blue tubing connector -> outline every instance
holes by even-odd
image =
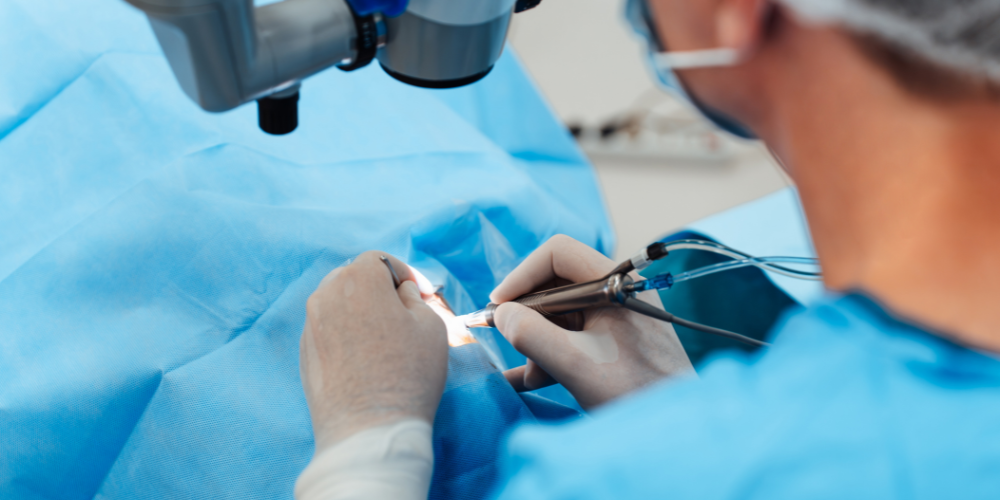
[[[364,16],[380,12],[386,16],[391,17],[397,16],[405,12],[409,0],[347,0],[350,5],[358,15]]]
[[[665,274],[661,274],[643,281],[636,282],[633,286],[633,289],[636,293],[651,290],[664,290],[672,288],[674,282],[674,278],[670,272]]]

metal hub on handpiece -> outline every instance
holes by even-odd
[[[547,317],[562,315],[594,308],[617,306],[624,304],[631,295],[628,289],[635,281],[627,274],[614,274],[609,277],[591,282],[570,285],[527,295],[513,301],[530,308]],[[499,305],[490,303],[486,308],[466,316],[466,325],[471,328],[480,327],[495,327],[494,314]]]

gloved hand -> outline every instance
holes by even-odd
[[[396,290],[389,269],[379,258],[382,253],[370,252],[360,256],[352,264],[334,271],[326,277],[307,302],[307,318],[300,349],[300,367],[302,380],[314,428],[317,452],[362,430],[416,417],[432,424],[444,388],[447,372],[448,348],[445,324],[424,301],[408,267],[397,259],[389,258],[403,284]]]
[[[531,309],[509,301],[525,294],[567,284],[591,281],[605,276],[616,267],[615,263],[595,250],[567,236],[555,236],[535,251],[497,287],[490,299],[499,305],[494,318],[498,329],[515,348],[530,359],[526,366],[510,370],[505,374],[515,389],[521,391],[538,389],[558,382],[563,384],[584,408],[592,408],[668,376],[683,374],[694,376],[693,368],[671,325],[619,308],[599,309],[549,320]],[[660,308],[658,297],[641,297]]]

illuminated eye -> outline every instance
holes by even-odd
[[[410,269],[426,302],[431,308],[445,323],[447,331],[449,346],[457,347],[478,342],[462,320],[458,318],[440,292],[439,287],[435,287],[419,270],[411,267]]]

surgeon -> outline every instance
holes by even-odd
[[[754,355],[729,354],[716,357],[695,374],[671,327],[622,310],[593,310],[572,330],[508,301],[561,279],[576,282],[593,280],[613,269],[615,263],[582,244],[558,235],[538,249],[493,292],[499,331],[532,362],[506,374],[518,391],[562,382],[592,417],[562,426],[531,426],[514,431],[501,458],[505,469],[495,494],[503,500],[630,498],[741,499],[1000,499],[1000,0],[634,0],[628,5],[629,18],[649,40],[653,67],[660,81],[732,133],[760,138],[777,155],[798,188],[831,296],[808,308],[789,313],[770,335],[774,345]],[[326,279],[309,301],[301,352],[302,376],[316,436],[316,455],[297,483],[297,499],[426,499],[433,463],[431,426],[446,376],[445,326],[424,304],[404,264],[393,261],[404,281],[398,289],[377,254],[366,254]]]

